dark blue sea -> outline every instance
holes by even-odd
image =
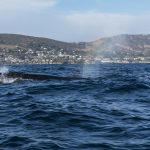
[[[0,150],[150,150],[150,64],[107,64],[85,65],[64,65],[9,65],[4,67],[1,65],[1,71],[16,71],[28,73],[42,74],[65,77],[82,77],[78,80],[70,80],[66,81],[60,80],[39,81],[18,79],[16,80],[9,79],[1,80],[0,87]]]

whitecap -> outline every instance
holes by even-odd
[[[9,68],[5,66],[1,67],[0,68],[0,74],[1,72],[0,79],[0,83],[6,84],[15,82],[17,79],[13,78],[8,78],[4,75],[9,72]]]

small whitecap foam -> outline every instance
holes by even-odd
[[[4,75],[9,72],[9,68],[5,66],[4,66],[0,68],[0,72],[1,74],[0,79],[0,83],[6,84],[15,82],[17,79],[9,78],[8,78]]]
[[[1,76],[0,79],[0,83],[7,84],[15,82],[17,79],[12,78],[8,78],[4,76]]]

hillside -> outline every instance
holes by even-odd
[[[51,47],[60,48],[65,48],[63,49],[72,48],[82,48],[82,46],[80,44],[76,43],[70,43],[58,41],[52,39],[37,37],[21,35],[13,34],[0,34],[0,46],[3,45],[9,46],[7,45],[13,46],[17,46],[15,45],[25,48],[39,48],[41,46]]]
[[[22,35],[10,34],[0,34],[0,63],[3,64],[24,64],[28,63],[32,64],[59,63],[75,63],[77,62],[72,62],[72,57],[70,60],[71,62],[69,62],[69,57],[75,55],[79,55],[80,51],[82,51],[82,49],[85,49],[85,43],[70,43],[58,41],[52,39],[36,37]]]
[[[115,36],[106,38],[102,38],[93,42],[88,43],[88,49],[91,50],[95,51],[101,54],[108,54],[108,56],[110,52],[111,56],[112,57],[120,57],[121,55],[124,56],[124,57],[129,55],[130,56],[134,55],[145,56],[145,57],[150,56],[150,35],[117,35],[119,36]]]
[[[95,41],[91,42],[70,43],[58,41],[51,39],[28,36],[12,34],[0,34],[0,63],[2,64],[6,63],[11,64],[29,63],[31,64],[35,63],[39,64],[44,63],[74,63],[72,64],[81,63],[93,63],[98,61],[101,62],[121,62],[125,63],[132,62],[150,62],[150,35],[121,35],[110,37],[105,38],[101,38]]]

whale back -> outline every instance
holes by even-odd
[[[84,78],[76,77],[64,77],[54,76],[39,74],[33,74],[21,72],[9,72],[3,75],[7,76],[5,77],[12,78],[19,78],[23,79],[36,80],[79,80]],[[2,75],[1,72],[0,75]]]

